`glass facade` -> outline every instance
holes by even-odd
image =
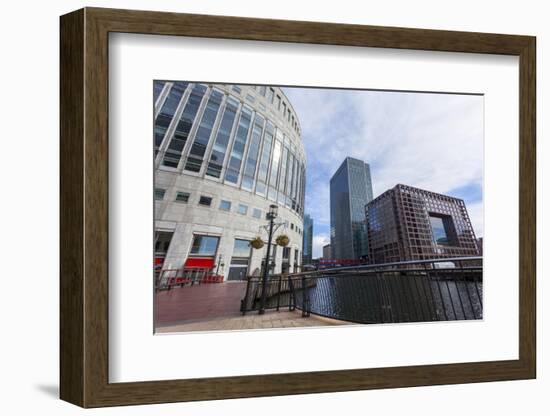
[[[371,178],[369,165],[360,160],[347,157],[331,179],[330,184],[331,249],[333,258],[338,259],[352,259],[359,260],[368,258],[368,241],[366,225],[365,208],[366,204],[372,200],[373,195]]]
[[[261,115],[256,115],[248,152],[247,160],[246,161],[243,172],[243,178],[241,186],[244,190],[252,191],[256,169],[263,130],[264,119]]]
[[[279,172],[279,167],[281,156],[281,141],[282,135],[276,138],[273,150],[271,164],[271,169],[269,177],[268,198],[274,201],[278,200],[277,199],[277,184]],[[279,133],[279,131],[276,132]]]
[[[182,114],[165,152],[163,159],[163,165],[175,168],[177,168],[182,155],[182,153],[199,107],[207,88],[204,86],[199,84],[194,86],[191,92]],[[167,101],[171,99],[173,87],[168,96]]]
[[[210,256],[214,256],[216,253],[219,241],[219,237],[199,235],[195,235],[193,241],[192,247],[190,253],[196,255]]]
[[[313,219],[307,213],[304,217],[304,219],[303,246],[302,244],[303,249],[302,253],[303,257],[303,264],[311,264],[313,256],[312,250],[313,234]]]
[[[430,223],[432,230],[433,240],[436,244],[443,245],[450,245],[450,238],[446,230],[445,224],[444,222],[444,217],[440,216],[430,215]],[[449,221],[445,221],[447,223]]]
[[[234,244],[233,252],[232,256],[235,257],[244,257],[248,258],[250,256],[251,248],[251,247],[248,240],[239,239],[235,239]]]
[[[155,120],[154,130],[155,154],[157,154],[164,137],[182,98],[188,83],[182,82],[175,82],[171,87],[167,97],[164,102]],[[160,92],[158,89],[161,84],[163,88],[165,83],[158,81],[154,81],[154,90]],[[159,98],[158,97],[157,92],[153,93]]]
[[[250,127],[252,115],[252,110],[248,107],[243,107],[241,113],[239,122],[226,172],[225,177],[225,181],[235,184],[238,182],[243,158],[248,137],[248,134]]]
[[[210,161],[207,168],[206,175],[218,178],[220,177],[231,133],[235,119],[238,110],[239,102],[230,96],[227,101],[223,116],[217,134],[210,157]]]
[[[185,169],[194,172],[200,172],[203,160],[217,116],[223,95],[220,91],[213,90],[209,98],[202,116],[202,119],[194,136],[194,140],[189,153],[185,167]]]
[[[163,89],[166,83],[161,81],[154,81],[154,87],[153,85],[154,93],[154,103],[156,103],[159,97],[159,96]]]
[[[256,188],[256,193],[263,196],[267,196],[267,182],[268,174],[270,163],[273,139],[273,136],[275,128],[273,124],[267,121],[266,129],[261,156]]]
[[[230,86],[181,82],[155,81],[153,85],[156,113],[154,128],[155,154],[158,166],[176,169],[183,174],[187,173],[219,180],[248,192],[254,193],[293,210],[299,215],[303,215],[305,185],[305,160],[298,132],[297,118],[290,104],[282,100],[280,90],[274,87],[260,86],[254,89],[244,86]],[[273,115],[279,105],[278,116],[284,111],[283,122]],[[255,103],[251,104],[245,97],[254,94]]]

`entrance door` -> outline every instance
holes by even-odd
[[[246,280],[248,266],[236,265],[231,265],[229,270],[228,279],[229,281],[233,281]]]

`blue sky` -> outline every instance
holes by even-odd
[[[330,212],[329,207],[329,179],[347,155],[370,163],[374,197],[399,183],[405,184],[458,197],[464,199],[477,237],[483,236],[483,210],[482,197],[483,175],[483,97],[471,95],[342,90],[286,87],[284,91],[297,112],[302,129],[302,138],[306,151],[307,165],[306,188],[306,212],[312,215],[314,222],[313,254],[315,258],[322,255],[322,246],[329,243]]]

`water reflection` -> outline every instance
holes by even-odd
[[[396,273],[368,277],[362,276],[328,277],[317,278],[315,285],[307,289],[307,298],[309,298],[309,310],[313,313],[333,318],[362,323],[410,322],[482,319],[482,280],[465,280],[434,278],[423,275],[404,275]],[[297,291],[296,304],[301,310],[304,306],[303,292]]]

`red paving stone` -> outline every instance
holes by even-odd
[[[246,282],[224,282],[226,283],[195,285],[191,286],[177,287],[171,289],[158,292],[155,295],[155,317],[156,325],[165,325],[169,323],[175,323],[190,322],[200,320],[224,317],[233,317],[240,316],[240,301],[244,296],[246,288]]]

